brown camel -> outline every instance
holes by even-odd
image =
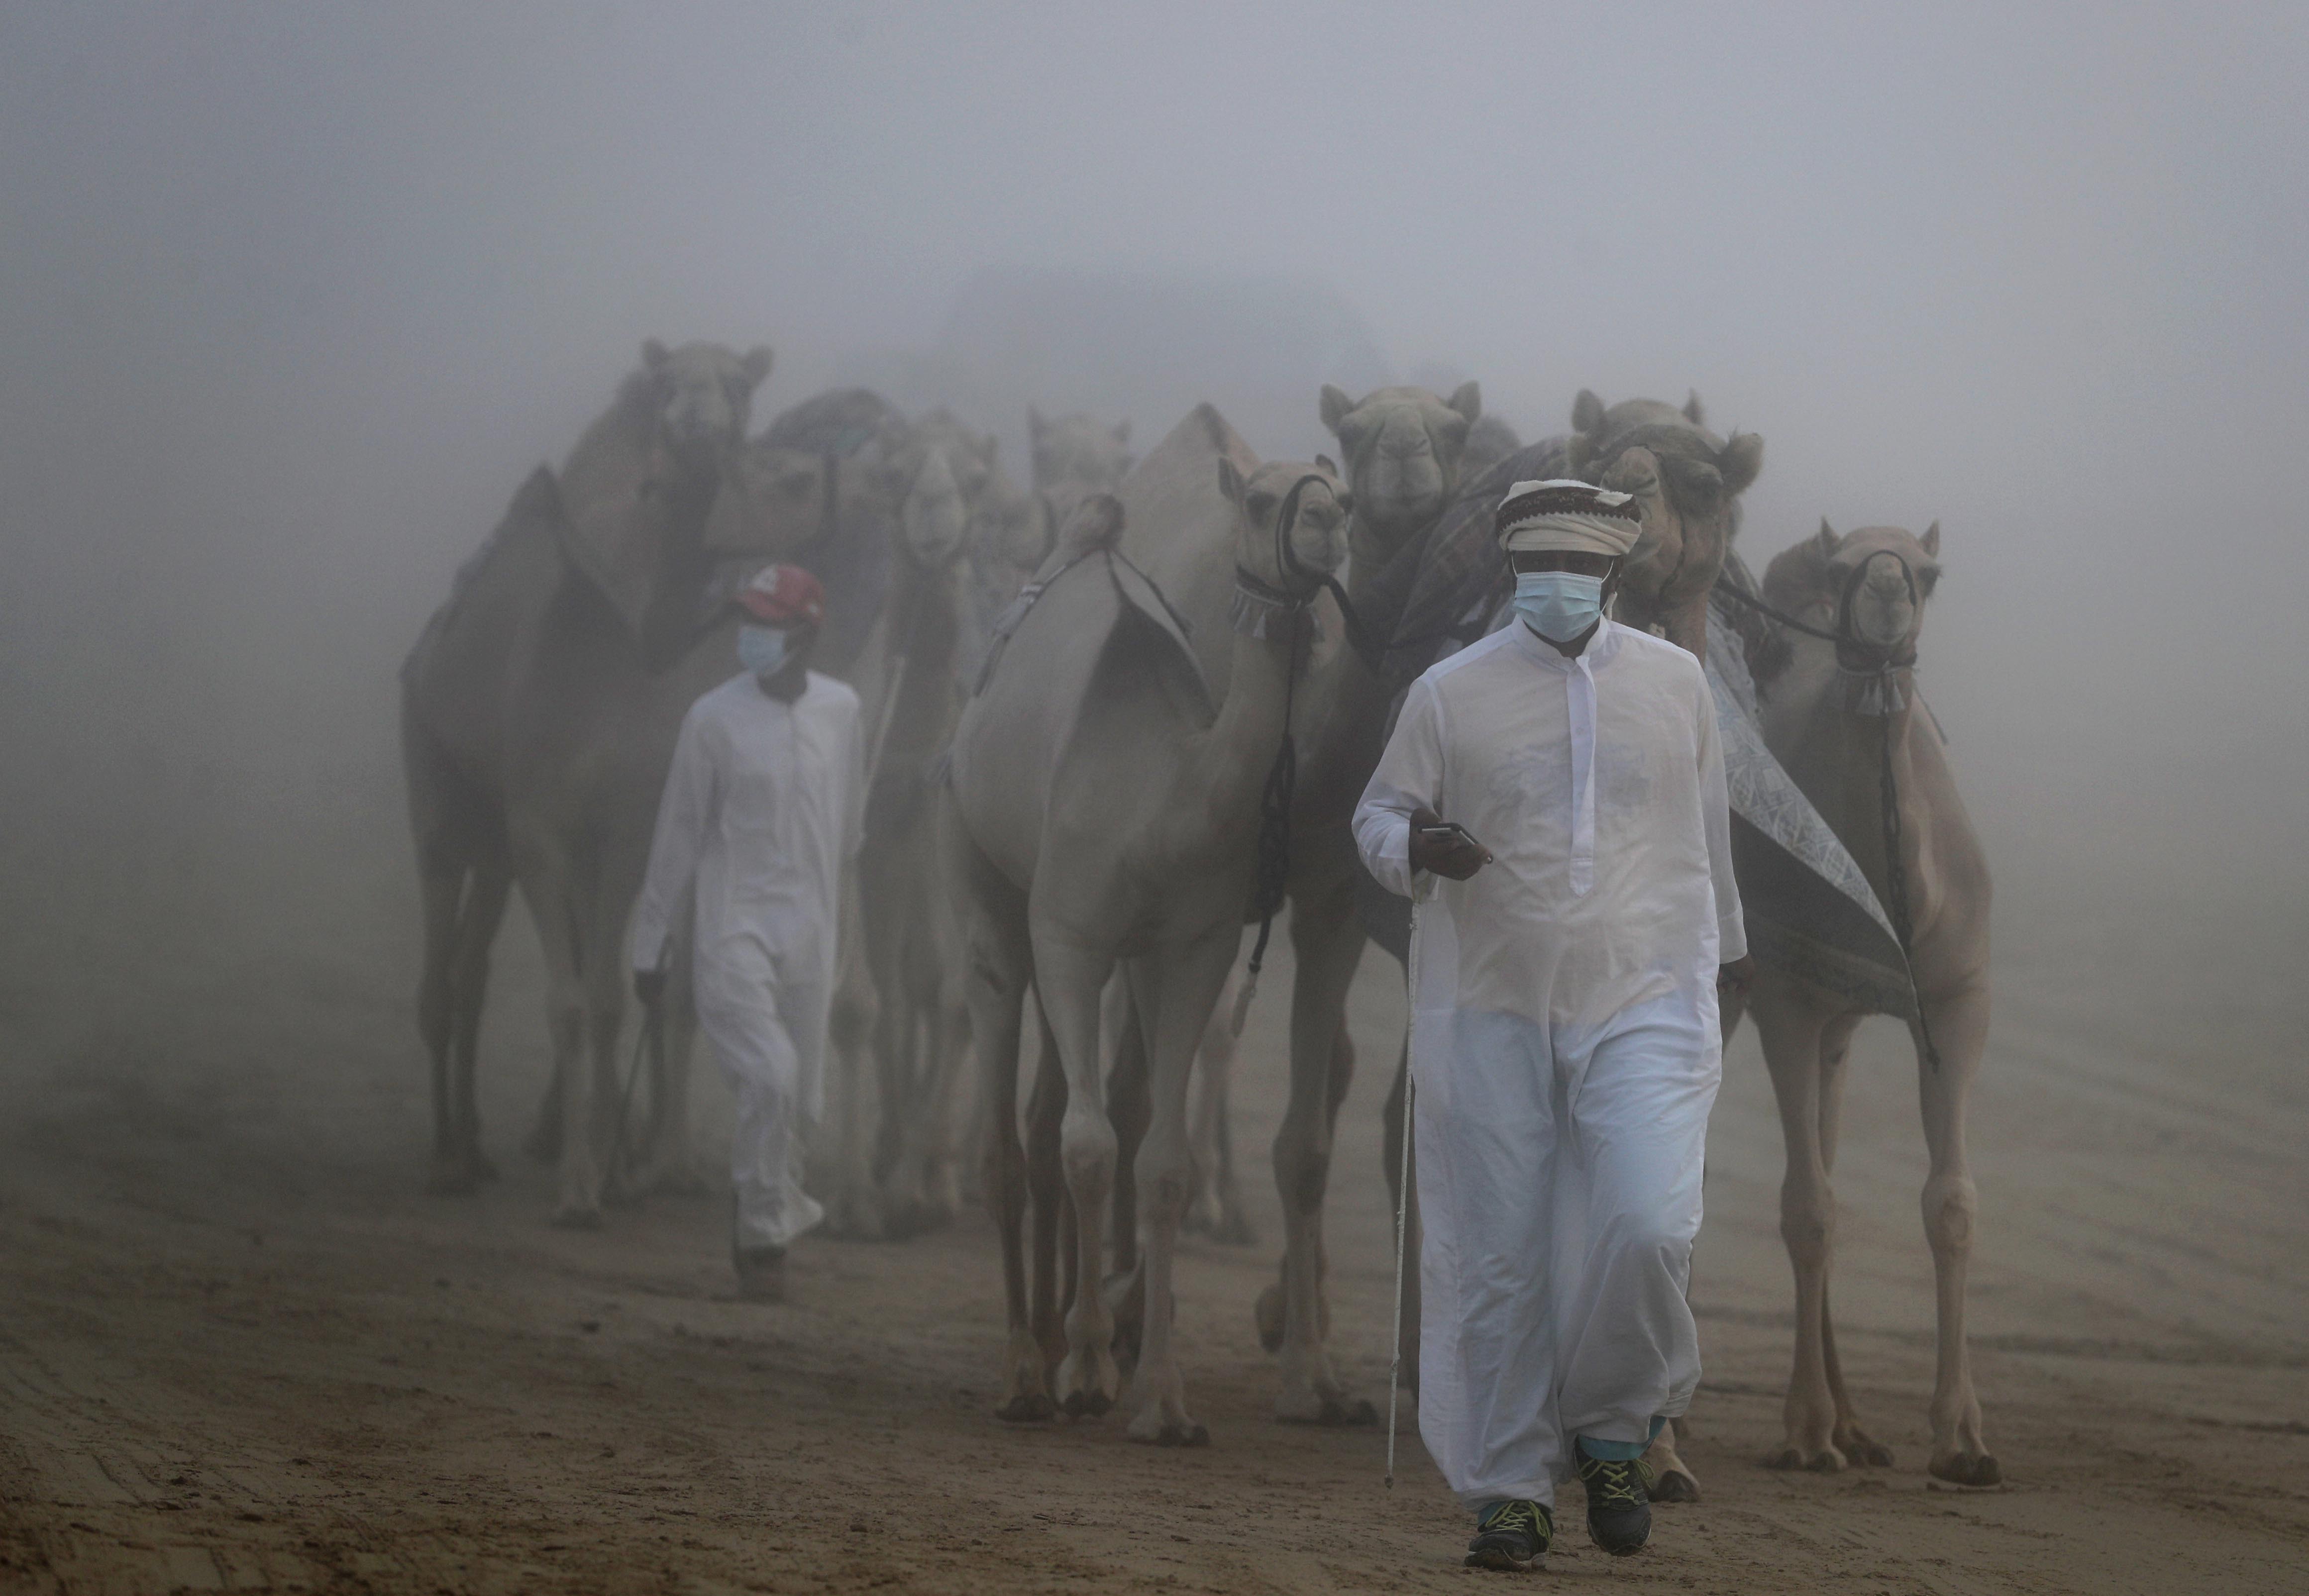
[[[1913,675],[1923,616],[1940,574],[1938,523],[1919,538],[1896,527],[1868,527],[1839,538],[1824,522],[1819,534],[1775,557],[1763,582],[1768,603],[1843,641],[1790,636],[1791,662],[1762,683],[1761,727],[1769,747],[1859,864],[1907,947],[1915,1000],[1903,1016],[1918,1048],[1920,1102],[1931,1165],[1921,1203],[1938,1284],[1937,1379],[1931,1404],[1931,1474],[1962,1486],[1995,1484],[2002,1471],[1985,1444],[1965,1338],[1966,1279],[1977,1210],[1964,1136],[1967,1100],[1980,1064],[1989,1021],[1990,876],[1950,771],[1938,725],[1919,698]],[[1786,1444],[1775,1464],[1823,1470],[1890,1463],[1890,1454],[1860,1428],[1838,1358],[1827,1290],[1837,1226],[1831,1178],[1849,1042],[1863,1018],[1886,1010],[1768,963],[1760,969],[1748,1005],[1759,1030],[1782,1117],[1787,1152],[1781,1222],[1797,1283],[1794,1364],[1785,1407]],[[1897,825],[1886,820],[1887,787],[1896,798]]]
[[[614,1057],[627,977],[622,935],[645,858],[657,798],[680,718],[698,692],[729,674],[731,654],[711,591],[776,548],[745,547],[761,529],[728,469],[771,355],[695,343],[670,352],[653,340],[609,410],[584,435],[559,474],[536,471],[414,648],[402,669],[402,747],[427,919],[419,1024],[432,1058],[436,1127],[432,1189],[465,1192],[493,1171],[480,1149],[474,1096],[475,1047],[491,947],[512,884],[521,885],[546,955],[554,1076],[543,1142],[563,1152],[557,1224],[597,1227],[610,1134],[618,1112]],[[669,1135],[681,1135],[678,1083],[662,1083]]]

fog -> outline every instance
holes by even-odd
[[[2291,646],[2309,562],[2298,528],[2300,440],[2309,434],[2309,24],[2298,8],[1691,8],[1579,6],[100,7],[15,4],[0,19],[0,995],[18,1019],[190,986],[305,983],[357,993],[393,1025],[415,971],[414,895],[395,765],[394,669],[530,466],[562,455],[651,336],[775,346],[759,419],[832,383],[865,381],[998,431],[1021,479],[1025,403],[1129,417],[1144,445],[1207,396],[1271,456],[1316,450],[1318,385],[1469,377],[1528,440],[1564,428],[1575,393],[1706,399],[1713,424],[1768,439],[1741,546],[1757,565],[1819,524],[1942,523],[1948,574],[1924,638],[1924,677],[2000,880],[2002,962],[2108,957],[2166,1001],[2241,1004],[2274,1037],[2304,1000],[2262,983],[2301,933],[2309,701]]]

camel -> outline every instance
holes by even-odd
[[[1460,467],[1461,479],[1471,483],[1482,478],[1499,462],[1520,452],[1526,445],[1511,426],[1495,414],[1485,413],[1471,427]]]
[[[877,1139],[869,1160],[854,1149],[850,1169],[871,1176],[876,1223],[891,1234],[912,1234],[948,1222],[957,1203],[949,1126],[968,1036],[958,928],[938,868],[931,795],[961,711],[961,647],[970,628],[963,572],[971,525],[958,492],[944,513],[933,513],[920,490],[910,496],[898,531],[895,582],[868,654],[873,660],[869,787],[858,877],[865,972],[874,995],[873,1052],[879,1091]],[[920,475],[930,478],[946,468],[933,460]]]
[[[953,1210],[938,1091],[949,1091],[962,1042],[958,999],[935,996],[952,978],[936,971],[953,939],[940,902],[924,893],[932,846],[926,821],[889,798],[926,777],[951,727],[963,644],[973,632],[953,617],[957,564],[977,544],[1007,536],[1024,502],[1000,469],[996,444],[940,410],[911,423],[870,391],[849,388],[820,395],[776,418],[757,448],[826,455],[841,504],[837,527],[796,557],[827,582],[829,613],[821,667],[858,688],[869,741],[867,789],[884,797],[869,809],[869,830],[880,823],[863,863],[844,871],[838,983],[829,1023],[835,1088],[818,1176],[827,1184],[828,1233],[874,1240],[939,1221]],[[882,987],[893,980],[905,987],[886,1014]],[[912,1088],[916,1078],[938,1085],[926,1104]],[[886,786],[880,758],[895,759]]]
[[[771,355],[694,343],[671,351],[652,340],[609,410],[588,429],[558,475],[540,467],[428,625],[402,669],[404,766],[425,909],[426,953],[418,1011],[432,1065],[436,1129],[430,1189],[464,1193],[495,1172],[481,1150],[474,1097],[475,1048],[492,945],[513,884],[519,883],[546,955],[554,1069],[544,1140],[562,1152],[556,1224],[598,1228],[608,1140],[618,1109],[615,1055],[627,975],[622,935],[645,860],[659,790],[681,717],[697,693],[730,673],[731,655],[707,583],[777,549],[748,548],[748,537],[795,533],[753,516],[729,467]],[[679,1082],[660,1082],[668,1144],[655,1150],[654,1167],[686,1166]]]
[[[1353,1066],[1344,1023],[1345,998],[1363,944],[1355,912],[1356,882],[1362,877],[1349,830],[1353,807],[1382,746],[1388,691],[1327,593],[1311,605],[1317,626],[1293,714],[1298,771],[1290,824],[1288,893],[1296,968],[1291,1024],[1291,1104],[1275,1144],[1276,1181],[1284,1201],[1286,1242],[1281,1281],[1262,1296],[1258,1312],[1263,1341],[1280,1356],[1283,1382],[1275,1413],[1283,1422],[1370,1423],[1377,1418],[1372,1403],[1350,1393],[1327,1358],[1320,1217],[1336,1117]],[[1480,390],[1468,383],[1448,401],[1415,387],[1381,390],[1359,403],[1335,387],[1323,391],[1323,414],[1362,448],[1349,450],[1354,510],[1349,536],[1355,594],[1450,501],[1466,429],[1480,413]],[[1224,532],[1182,539],[1164,519],[1140,517],[1126,527],[1122,544],[1186,619],[1198,657],[1215,686],[1226,682],[1232,660],[1230,626],[1244,606],[1226,557]],[[1119,1057],[1113,1108],[1119,1131],[1134,1135],[1146,1116],[1130,1112],[1139,1095],[1130,1048]],[[1115,1295],[1127,1316],[1135,1305],[1135,1280]],[[1119,1243],[1117,1266],[1127,1272],[1135,1260]],[[1126,1317],[1125,1344],[1136,1336]]]
[[[1913,673],[1923,616],[1940,574],[1938,523],[1918,537],[1896,527],[1868,527],[1839,538],[1824,522],[1818,534],[1774,558],[1765,575],[1764,598],[1784,614],[1841,638],[1836,643],[1794,634],[1788,664],[1760,683],[1766,744],[1860,865],[1907,951],[1914,996],[1907,1003],[1871,1002],[1764,960],[1747,1003],[1762,1042],[1787,1141],[1781,1222],[1797,1286],[1794,1363],[1785,1407],[1786,1443],[1775,1466],[1827,1471],[1890,1463],[1890,1453],[1863,1430],[1843,1382],[1827,1293],[1837,1225],[1831,1182],[1850,1039],[1868,1013],[1901,1012],[1919,1051],[1919,1096],[1931,1165],[1921,1203],[1938,1285],[1937,1378],[1931,1403],[1931,1474],[1960,1486],[1997,1484],[2002,1470],[1985,1445],[1964,1332],[1967,1273],[1977,1210],[1964,1136],[1967,1099],[1978,1070],[1989,1021],[1989,873],[1947,761],[1938,724],[1919,701]],[[1886,783],[1897,792],[1897,830],[1884,817]]]
[[[1003,1247],[1010,1337],[999,1415],[1012,1419],[1103,1413],[1117,1398],[1113,1320],[1099,1281],[1119,1152],[1101,1073],[1100,995],[1119,963],[1125,976],[1146,1060],[1150,1123],[1134,1164],[1145,1254],[1143,1344],[1134,1381],[1133,1439],[1189,1445],[1208,1437],[1188,1412],[1172,1339],[1172,1258],[1188,1188],[1187,1072],[1235,954],[1256,860],[1260,799],[1283,736],[1306,637],[1301,612],[1347,554],[1345,487],[1321,464],[1259,464],[1215,410],[1200,405],[1125,479],[1120,496],[1086,499],[1014,617],[982,690],[963,712],[942,817],[944,856],[964,924],[973,1032],[982,1050],[990,1133],[986,1178]],[[1073,1292],[1053,1390],[1039,1313],[1030,1311],[1021,1224],[1033,1179],[1044,1194],[1061,1169],[1075,1220]],[[1201,574],[1241,590],[1245,608],[1226,643],[1189,634],[1168,597],[1115,548],[1134,518],[1158,546],[1219,551]],[[1016,1079],[1023,1008],[1030,982],[1037,996],[1046,1054],[1064,1075],[1063,1117],[1056,1138],[1033,1132],[1034,1167],[1017,1134]],[[1048,1127],[1059,1096],[1037,1083],[1037,1127]],[[1047,1268],[1036,1281],[1039,1307],[1050,1300]]]

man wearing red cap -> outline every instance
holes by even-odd
[[[684,718],[659,811],[648,871],[636,912],[633,943],[636,988],[647,1008],[661,1003],[676,913],[695,886],[696,1011],[737,1099],[731,1160],[736,1203],[731,1248],[742,1298],[781,1300],[786,1247],[824,1217],[800,1186],[797,1117],[818,1117],[823,1101],[823,1056],[838,944],[835,919],[842,866],[858,846],[862,782],[858,696],[847,686],[807,669],[826,608],[821,584],[800,567],[780,565],[764,569],[738,594],[739,674],[700,697]]]

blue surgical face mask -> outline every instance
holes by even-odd
[[[742,667],[756,676],[765,677],[775,673],[786,660],[789,645],[789,635],[785,629],[754,624],[740,624],[738,635],[738,653]]]
[[[1514,608],[1536,632],[1552,642],[1567,644],[1579,637],[1602,618],[1604,578],[1561,570],[1517,573]]]

